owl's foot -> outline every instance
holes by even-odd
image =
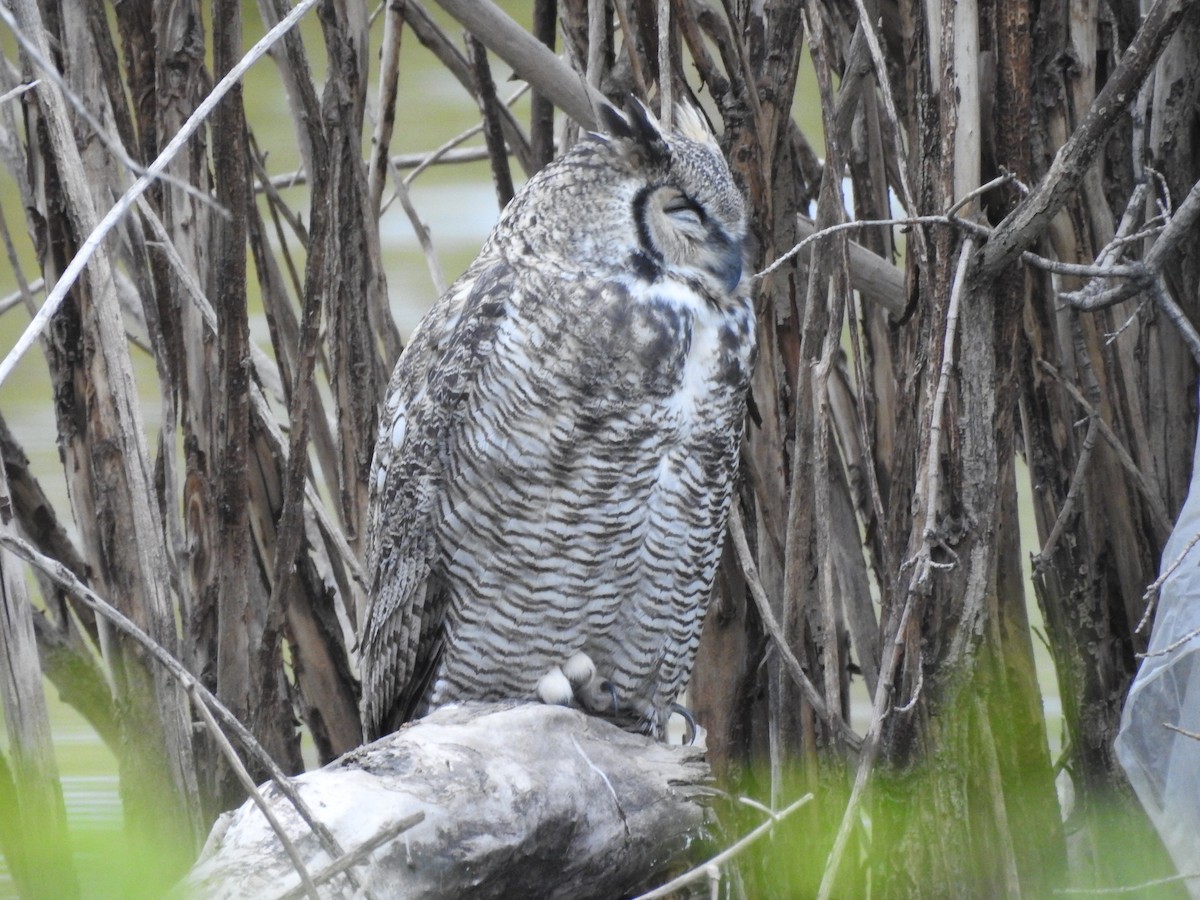
[[[600,679],[597,675],[595,664],[587,654],[581,652],[572,656],[561,666],[553,666],[538,682],[536,692],[541,702],[552,705],[579,706],[590,712],[618,712],[617,690],[609,681]]]

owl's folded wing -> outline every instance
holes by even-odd
[[[365,735],[369,740],[392,731],[415,713],[433,676],[442,649],[443,623],[447,595],[432,571],[437,550],[433,523],[443,485],[443,459],[449,425],[472,385],[500,321],[505,315],[511,269],[505,262],[473,267],[439,301],[399,360],[389,385],[372,472],[367,561],[369,595],[361,642],[362,708]]]

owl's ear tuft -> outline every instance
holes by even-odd
[[[662,164],[669,161],[670,152],[658,121],[642,102],[634,97],[630,97],[623,113],[610,104],[603,104],[600,108],[600,114],[607,131],[621,142],[623,153],[634,164]]]
[[[690,102],[685,100],[674,104],[674,129],[676,133],[695,142],[705,144],[719,151],[719,146],[711,128],[700,110]]]

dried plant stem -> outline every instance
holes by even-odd
[[[1151,613],[1154,607],[1154,600],[1163,585],[1180,567],[1189,553],[1200,543],[1200,533],[1194,534],[1179,554],[1170,563],[1158,578],[1148,586],[1142,597],[1146,604],[1146,609],[1134,633],[1142,634],[1149,621]]]
[[[1095,420],[1100,434],[1114,451],[1118,461],[1131,477],[1145,500],[1154,519],[1155,525],[1163,539],[1171,532],[1172,521],[1156,488],[1141,471],[1120,438],[1104,420],[1097,409],[1090,403],[1077,386],[1064,378],[1057,368],[1045,360],[1038,360],[1038,366],[1053,377],[1067,392],[1089,418]]]
[[[424,821],[425,815],[422,811],[401,819],[361,844],[348,851],[328,866],[312,876],[312,882],[317,885],[323,884],[365,860],[375,850]],[[290,900],[303,896],[305,886],[301,885],[279,896],[278,900]]]
[[[483,120],[485,140],[488,148],[494,184],[500,209],[505,208],[514,196],[513,178],[508,163],[508,154],[503,135],[500,113],[500,104],[497,97],[495,84],[488,61],[486,48],[479,39],[471,35],[468,39],[468,49],[470,53],[479,105]]]
[[[368,170],[369,208],[378,214],[387,173],[388,153],[394,128],[398,87],[400,49],[404,18],[404,7],[402,3],[384,3],[386,10],[380,58],[379,80],[374,132],[372,138],[371,151]]]
[[[188,687],[188,692],[193,702],[193,706],[204,722],[206,727],[239,780],[274,832],[300,878],[306,894],[313,900],[320,900],[320,895],[296,846],[253,781],[237,753],[196,691],[197,682],[192,682]]]
[[[926,506],[922,531],[924,543],[918,559],[918,570],[913,582],[920,586],[928,576],[930,569],[930,549],[935,545],[937,509],[940,496],[941,448],[944,409],[953,370],[959,310],[974,243],[968,236],[962,243],[947,310],[943,353],[930,421],[927,465],[924,486]]]
[[[663,885],[650,891],[637,896],[634,900],[654,900],[672,895],[688,885],[711,877],[711,869],[719,867],[735,857],[760,838],[769,832],[779,823],[811,801],[814,796],[810,793],[803,796],[778,813],[770,813],[771,818],[747,834],[732,845],[705,862]]]
[[[1093,415],[1088,417],[1088,428],[1081,446],[1075,469],[1071,479],[1066,497],[1052,528],[1041,549],[1032,559],[1035,570],[1048,563],[1055,547],[1072,515],[1084,482],[1085,475],[1099,432],[1098,416]]]
[[[734,548],[759,615],[768,634],[791,676],[813,709],[816,716],[826,723],[854,748],[861,745],[862,740],[841,718],[830,711],[823,696],[807,676],[791,649],[773,612],[748,544],[740,511],[735,507],[731,512],[729,519],[730,536],[734,543]]]
[[[552,52],[513,20],[490,0],[437,0],[441,6],[502,59],[521,77],[582,126],[591,130],[599,126],[594,110],[606,100],[600,93],[586,84]]]

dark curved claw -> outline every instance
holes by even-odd
[[[620,708],[617,690],[614,684],[610,681],[605,680],[601,683],[600,688],[608,692],[611,699],[611,711],[612,715],[618,714]]]
[[[693,745],[698,733],[698,729],[695,719],[690,710],[678,703],[672,702],[669,708],[672,713],[680,715],[684,719],[687,726],[687,739],[684,743],[688,746]]]

